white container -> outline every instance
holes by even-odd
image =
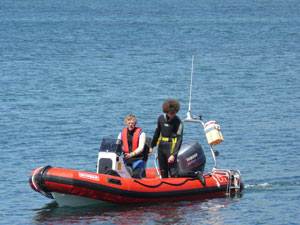
[[[220,125],[215,121],[211,120],[213,121],[208,121],[208,122],[204,124],[204,129],[209,146],[210,145],[216,145],[221,143],[224,139],[220,129]]]

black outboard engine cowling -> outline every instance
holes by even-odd
[[[197,176],[198,172],[203,173],[206,161],[206,158],[203,150],[201,146],[198,142],[196,142],[192,144],[183,144],[181,147],[177,156],[177,160],[178,174],[179,177],[193,177]]]

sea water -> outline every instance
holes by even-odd
[[[299,168],[300,82],[300,2],[296,0],[256,0],[208,1],[200,0],[180,1],[176,0],[76,1],[41,1],[1,0],[0,5],[0,88],[0,224],[299,224],[300,182]],[[200,201],[186,201],[147,205],[112,206],[73,208],[59,207],[52,201],[31,190],[28,184],[28,179],[32,169],[47,165],[91,171],[95,171],[96,161],[100,142],[103,137],[116,137],[122,128],[124,116],[132,112],[138,116],[138,123],[150,138],[155,130],[157,117],[161,114],[161,104],[167,98],[177,98],[181,104],[180,117],[184,119],[188,106],[191,60],[193,54],[195,58],[192,99],[192,111],[194,115],[202,115],[204,120],[217,120],[221,127],[225,140],[216,148],[220,152],[217,167],[241,170],[245,187],[243,195],[238,198],[225,198]],[[205,147],[208,159],[207,172],[212,165],[202,128],[197,125],[186,124],[184,140],[196,139]]]

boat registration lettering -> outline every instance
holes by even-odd
[[[217,179],[218,181],[222,183],[223,182],[227,182],[227,178],[222,175],[218,174],[214,174],[214,175]]]
[[[80,172],[78,173],[79,177],[91,180],[99,181],[99,176],[97,175],[91,174]]]

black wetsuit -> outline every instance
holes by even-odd
[[[179,117],[177,116],[170,120],[166,114],[164,114],[158,117],[157,123],[157,127],[154,134],[151,145],[152,148],[156,146],[159,140],[158,151],[158,160],[162,178],[168,177],[169,172],[171,177],[177,177],[176,160],[177,154],[182,143],[183,125]],[[168,163],[168,158],[172,155],[174,155],[175,159],[174,163]],[[172,138],[177,138],[176,145],[172,148]]]

